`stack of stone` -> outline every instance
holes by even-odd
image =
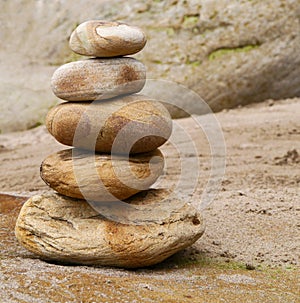
[[[70,42],[70,47],[74,52],[95,58],[65,64],[56,70],[52,78],[52,89],[56,96],[67,101],[53,108],[47,115],[46,124],[49,131],[60,143],[82,149],[78,150],[69,149],[50,156],[41,165],[41,177],[48,185],[61,194],[75,198],[85,198],[92,201],[112,201],[116,199],[124,200],[140,191],[139,189],[148,189],[162,173],[164,164],[163,156],[157,148],[169,138],[172,130],[172,122],[168,112],[161,103],[156,102],[145,96],[137,94],[144,86],[146,78],[146,67],[136,59],[122,56],[136,53],[144,47],[146,40],[144,33],[138,28],[114,22],[88,21],[78,26],[71,35]],[[96,175],[89,165],[95,157],[97,173]],[[131,171],[124,161],[124,154],[130,154],[129,160]],[[70,161],[75,152],[77,161],[75,172],[72,168],[74,161]],[[129,181],[131,173],[138,184]],[[113,162],[111,156],[112,151],[114,155]],[[88,150],[96,153],[89,154]],[[149,164],[151,159],[151,172]],[[101,182],[99,187],[99,176]]]
[[[144,33],[138,28],[117,22],[87,21],[76,28],[70,37],[70,48],[78,54],[95,57],[89,59],[66,64],[57,69],[52,78],[52,88],[56,96],[67,101],[51,109],[46,118],[46,125],[49,131],[60,143],[74,147],[56,153],[47,157],[41,165],[41,178],[58,193],[34,196],[25,203],[17,220],[16,235],[21,244],[44,259],[74,263],[137,267],[151,265],[163,260],[177,251],[195,242],[202,234],[204,230],[201,215],[190,205],[183,203],[176,198],[168,198],[168,192],[164,190],[148,190],[163,172],[164,164],[163,155],[157,148],[167,141],[172,131],[172,123],[169,113],[163,105],[146,96],[137,94],[144,86],[146,78],[145,66],[136,59],[124,56],[136,53],[144,47],[146,40]],[[104,217],[92,206],[110,203],[114,208],[114,201],[125,200],[129,205],[145,207],[146,218],[142,224],[138,217],[143,215],[139,212],[129,214],[132,222],[122,223]],[[155,205],[163,200],[165,206],[169,204],[178,205],[164,217],[161,210],[155,212]]]

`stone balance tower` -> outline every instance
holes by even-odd
[[[70,37],[70,47],[75,53],[94,57],[88,59],[66,64],[57,69],[52,78],[52,88],[55,95],[68,102],[61,103],[49,111],[46,120],[46,125],[49,131],[60,143],[73,147],[48,156],[41,165],[41,178],[56,192],[33,196],[23,206],[16,224],[16,235],[20,243],[29,250],[39,255],[42,259],[81,264],[91,264],[126,267],[139,267],[153,265],[195,242],[205,232],[202,218],[198,211],[189,204],[179,200],[167,190],[149,189],[163,172],[164,166],[164,159],[162,154],[157,148],[167,141],[172,131],[172,121],[166,108],[160,103],[146,96],[137,93],[143,88],[146,78],[146,67],[136,59],[125,56],[137,53],[146,45],[146,37],[141,29],[123,23],[102,21],[87,21],[76,28]],[[100,213],[101,205],[112,208],[115,220]],[[138,208],[138,212],[125,209],[115,202],[121,200],[133,209]],[[129,218],[125,223],[117,219],[125,215]]]

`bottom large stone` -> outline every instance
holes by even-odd
[[[199,239],[204,231],[204,224],[201,214],[191,205],[173,197],[168,197],[168,192],[164,190],[149,190],[128,199],[129,206],[138,208],[137,214],[133,211],[129,216],[132,223],[123,223],[117,222],[118,212],[114,214],[116,220],[108,219],[101,215],[85,201],[73,199],[56,194],[35,195],[23,205],[16,224],[16,237],[23,246],[43,259],[69,263],[102,265],[132,268],[148,266],[158,263],[180,250],[189,246]],[[124,214],[124,210],[120,210],[120,215]]]

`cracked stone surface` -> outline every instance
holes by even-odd
[[[131,268],[143,267],[157,264],[177,252],[191,245],[201,237],[204,231],[204,224],[201,214],[193,207],[173,196],[168,197],[168,192],[164,190],[151,190],[144,193],[139,194],[127,200],[132,208],[137,207],[137,211],[125,209],[119,206],[111,206],[119,209],[107,210],[111,213],[115,212],[114,217],[115,221],[106,218],[84,201],[73,199],[55,194],[41,195],[34,196],[25,203],[20,213],[16,226],[16,235],[20,243],[30,251],[35,253],[43,259],[78,264],[104,265]],[[119,221],[126,211],[127,219],[125,223]],[[176,208],[168,212],[168,208],[172,208],[175,203]],[[164,199],[161,205],[157,205]]]

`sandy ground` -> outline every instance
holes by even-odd
[[[263,103],[217,113],[216,116],[222,127],[226,144],[226,173],[215,201],[202,211],[206,222],[206,231],[203,237],[190,248],[178,254],[158,267],[133,272],[120,270],[79,267],[66,267],[50,264],[37,260],[18,245],[14,239],[13,228],[15,218],[24,199],[21,198],[11,206],[7,216],[3,207],[6,195],[1,196],[2,210],[0,207],[1,229],[1,258],[2,284],[0,292],[10,294],[8,302],[43,302],[38,295],[38,286],[30,283],[38,283],[42,278],[37,277],[39,271],[43,271],[47,277],[58,287],[61,283],[69,286],[64,295],[70,299],[63,302],[75,302],[67,292],[80,292],[81,287],[73,286],[81,279],[91,282],[93,275],[104,282],[114,286],[114,296],[108,294],[109,288],[102,294],[114,299],[113,301],[103,298],[99,302],[133,302],[129,293],[136,295],[133,285],[146,294],[138,294],[147,299],[135,302],[184,302],[189,299],[194,302],[246,302],[237,298],[247,298],[249,302],[299,302],[300,228],[300,200],[299,196],[300,170],[300,99],[278,101],[267,101]],[[1,168],[0,191],[7,194],[26,196],[49,190],[39,177],[39,165],[44,158],[51,153],[66,147],[56,143],[43,126],[24,132],[0,135],[0,162]],[[188,131],[197,148],[193,153],[187,148],[190,138],[179,133],[176,147],[181,153],[181,157],[200,164],[194,168],[199,171],[200,176],[193,199],[201,201],[201,194],[207,183],[209,176],[211,158],[207,141],[191,117],[177,122]],[[180,174],[180,160],[170,142],[162,148],[167,164],[166,171],[158,185],[172,187]],[[24,274],[28,279],[29,283],[26,287],[37,293],[35,297],[16,296],[13,290],[27,283]],[[82,302],[91,302],[97,291],[96,284],[90,286],[90,297],[86,292],[82,293]],[[181,175],[183,190],[190,185],[193,172]],[[164,288],[166,292],[163,296],[158,294]],[[215,300],[214,290],[221,300]],[[69,275],[72,283],[64,276]],[[60,298],[52,302],[62,302]]]

